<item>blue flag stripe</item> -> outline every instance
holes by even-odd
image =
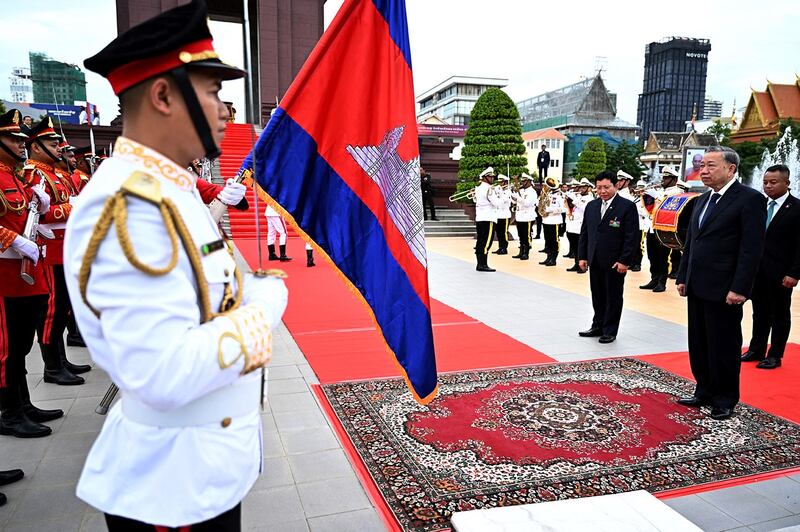
[[[372,0],[376,8],[381,14],[388,24],[391,37],[403,54],[410,70],[412,66],[409,35],[408,29],[406,9],[404,0]]]
[[[319,154],[314,139],[279,108],[256,146],[257,179],[261,187],[285,209],[305,232],[328,254],[340,270],[360,292],[372,310],[386,342],[397,358],[418,396],[424,399],[436,389],[436,375],[430,314],[410,283],[404,271],[392,255],[381,226],[375,216]]]

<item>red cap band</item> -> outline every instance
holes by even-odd
[[[129,88],[141,82],[157,75],[187,64],[194,62],[217,57],[211,38],[184,45],[178,49],[156,56],[131,62],[120,67],[110,72],[107,77],[112,86],[113,91],[117,95]]]

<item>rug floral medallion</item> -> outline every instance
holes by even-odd
[[[800,466],[800,426],[744,404],[738,405],[735,416],[722,422],[709,419],[707,411],[676,405],[675,398],[693,393],[694,383],[647,363],[625,358],[439,375],[439,396],[426,407],[415,402],[401,379],[377,380],[324,385],[323,391],[383,497],[399,523],[405,530],[424,531],[447,528],[452,512],[623,492],[644,489],[652,493]]]

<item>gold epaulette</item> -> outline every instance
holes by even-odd
[[[162,196],[160,188],[160,184],[158,180],[152,176],[143,172],[136,171],[127,178],[121,187],[121,191],[157,205],[162,204]]]
[[[263,272],[261,276],[272,277],[280,279],[284,279],[288,278],[288,274],[284,270],[278,269],[270,269],[266,270],[260,270],[260,272]]]

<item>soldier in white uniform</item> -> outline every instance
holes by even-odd
[[[223,80],[242,77],[245,73],[220,61],[213,49],[204,2],[193,2],[170,10],[125,32],[84,64],[88,69],[108,78],[121,101],[124,129],[112,153],[85,188],[67,223],[64,256],[65,277],[76,317],[92,358],[121,390],[121,399],[112,409],[87,458],[77,488],[78,497],[104,513],[109,531],[149,530],[158,527],[222,531],[241,531],[241,502],[261,473],[263,449],[260,408],[264,367],[271,359],[271,333],[279,323],[287,300],[287,290],[278,272],[261,277],[243,276],[235,264],[232,253],[196,189],[196,177],[185,169],[193,158],[217,156],[228,112],[218,93]]]
[[[496,187],[491,186],[495,176],[493,167],[489,167],[482,171],[479,177],[480,183],[475,189],[476,217],[476,226],[477,238],[475,250],[477,262],[476,270],[483,272],[493,272],[496,271],[488,266],[488,253],[491,243],[493,227],[497,220],[497,210],[502,203]]]
[[[678,171],[673,166],[666,166],[663,171],[663,176],[662,185],[664,189],[664,197],[662,201],[668,197],[684,193],[689,189],[688,184],[681,179]],[[678,249],[670,249],[668,252],[668,270],[670,279],[676,279],[678,270],[682,256],[682,252]]]
[[[590,192],[592,185],[588,179],[582,178],[577,187],[576,191],[570,193],[567,200],[569,210],[567,216],[566,227],[566,231],[570,244],[570,250],[576,250],[573,255],[574,265],[566,270],[580,274],[587,273],[579,265],[579,261],[577,257],[577,250],[586,206],[593,198]]]
[[[494,233],[498,243],[498,249],[492,254],[506,255],[508,246],[508,232],[511,216],[511,208],[512,200],[510,186],[510,177],[503,174],[499,174],[498,179],[500,183],[496,191],[501,203],[497,208],[497,220],[494,227]]]
[[[645,251],[645,246],[646,236],[652,224],[649,211],[647,209],[645,201],[645,191],[647,188],[645,181],[640,179],[636,182],[634,190],[634,202],[637,208],[637,212],[639,217],[639,228],[641,233],[640,244],[637,252],[634,257],[634,261],[631,267],[631,271],[641,271],[641,264]]]
[[[545,247],[546,259],[538,264],[555,267],[559,251],[559,228],[563,220],[562,214],[567,212],[566,201],[564,196],[560,190],[560,185],[557,179],[548,176],[545,182],[542,194],[548,197],[539,200],[545,202],[542,214],[542,220],[545,239]],[[549,188],[549,192],[544,191]]]
[[[537,216],[536,208],[538,203],[538,195],[532,185],[533,179],[528,173],[522,173],[521,178],[521,184],[518,192],[512,192],[511,196],[516,206],[516,225],[519,238],[519,253],[513,257],[523,260],[529,260],[529,254],[532,243],[532,228]]]
[[[286,255],[287,230],[285,222],[280,215],[271,205],[267,205],[265,212],[265,216],[267,220],[268,230],[267,240],[269,253],[268,260],[273,261],[278,260],[284,262],[293,260]],[[280,256],[276,255],[275,250],[276,236],[279,244]]]
[[[617,192],[620,196],[631,201],[634,201],[634,197],[630,190],[630,184],[633,179],[631,175],[626,172],[622,170],[619,170],[616,175],[617,175],[617,185],[616,183]]]

